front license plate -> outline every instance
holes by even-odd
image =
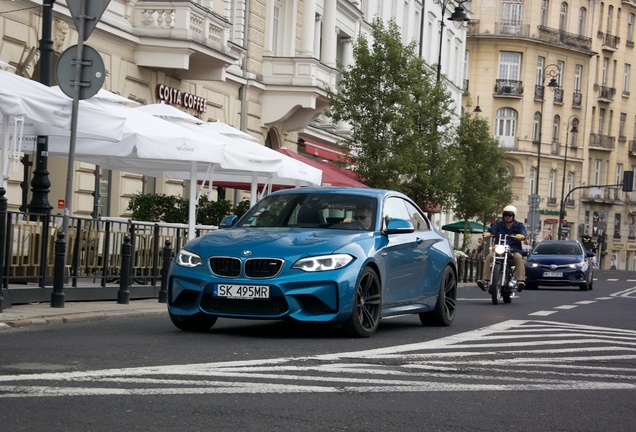
[[[217,284],[214,286],[213,295],[215,297],[220,297],[238,299],[269,299],[269,286],[234,285]]]
[[[561,272],[544,272],[543,275],[545,277],[563,277],[563,273]]]

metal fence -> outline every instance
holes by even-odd
[[[165,251],[178,251],[188,240],[188,226],[184,224],[155,223],[116,218],[103,218],[95,219],[70,217],[68,235],[62,236],[67,244],[63,265],[65,297],[70,300],[100,300],[115,299],[122,274],[122,251],[127,250],[130,254],[129,276],[132,298],[156,297],[159,291]],[[53,288],[56,259],[56,246],[63,224],[63,215],[38,215],[6,211],[6,198],[0,189],[0,289],[0,300],[4,300],[4,308],[14,304],[49,300]],[[219,227],[213,226],[196,226],[196,237]]]

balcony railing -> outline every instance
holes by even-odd
[[[603,40],[602,49],[605,49],[616,50],[618,45],[620,41],[620,37],[609,34],[604,34],[603,36]]]
[[[557,199],[556,197],[548,197],[547,200],[548,205],[556,205]]]
[[[599,92],[598,95],[599,100],[602,101],[613,102],[616,91],[617,90],[615,88],[603,86],[599,86],[598,89]]]
[[[522,81],[511,80],[497,79],[496,82],[494,91],[496,96],[513,96],[515,97],[522,96],[523,92]]]
[[[498,35],[509,35],[527,37],[529,36],[529,25],[525,25],[517,21],[503,21],[495,24],[495,33]]]
[[[561,104],[563,103],[563,93],[564,93],[562,88],[556,88],[554,92],[554,103]]]
[[[573,101],[572,103],[573,107],[581,107],[582,101],[582,95],[579,91],[575,91],[573,94]]]
[[[628,152],[630,156],[636,156],[636,140],[629,140],[628,145]]]
[[[564,45],[581,50],[590,51],[592,46],[592,38],[570,33],[557,29],[551,28],[544,26],[538,26],[538,38],[553,45]]]
[[[613,136],[602,135],[602,134],[591,133],[589,143],[590,147],[594,147],[596,149],[611,150],[615,149],[615,144],[616,138]]]

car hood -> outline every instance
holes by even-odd
[[[584,256],[574,255],[566,255],[555,254],[551,255],[530,255],[527,260],[528,263],[549,264],[561,265],[566,264],[579,263],[585,260]]]
[[[361,240],[372,238],[372,232],[337,230],[311,230],[295,228],[232,228],[215,231],[193,240],[186,245],[186,249],[204,256],[217,255],[240,256],[249,249],[251,257],[263,256],[312,255],[335,252],[346,246],[355,244]]]

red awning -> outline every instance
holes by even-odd
[[[305,151],[310,155],[334,161],[344,161],[346,154],[341,150],[335,147],[323,144],[319,144],[311,141],[304,140],[305,147]]]
[[[368,187],[355,179],[356,175],[352,171],[337,167],[326,161],[318,161],[311,159],[285,148],[275,150],[281,153],[307,164],[315,167],[323,171],[323,175],[322,179],[323,185],[359,187]]]

